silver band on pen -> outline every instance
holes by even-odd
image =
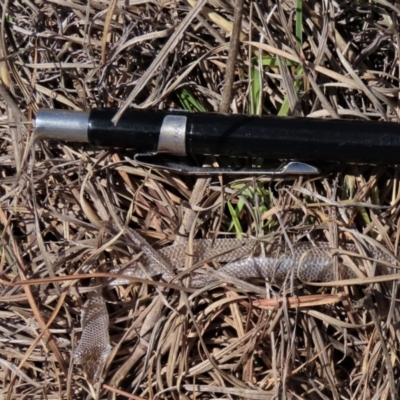
[[[169,115],[164,118],[160,131],[157,153],[167,153],[177,155],[186,155],[186,135],[187,117],[179,115]]]

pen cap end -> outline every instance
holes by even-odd
[[[89,113],[80,111],[61,110],[51,109],[43,109],[38,111],[35,121],[35,137],[38,139],[46,139],[61,140],[77,142],[88,142],[88,133]]]

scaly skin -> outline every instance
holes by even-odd
[[[323,282],[332,281],[334,277],[332,251],[328,243],[320,242],[315,245],[307,242],[298,243],[293,246],[293,253],[289,248],[284,251],[270,253],[266,257],[261,256],[260,246],[264,244],[254,239],[218,239],[214,241],[207,239],[200,239],[193,242],[194,263],[204,260],[212,259],[213,261],[228,262],[228,264],[219,269],[217,274],[194,274],[191,278],[191,287],[201,287],[219,279],[224,275],[240,279],[259,278],[264,278],[277,283],[281,282],[293,271],[296,278],[311,282],[319,281]],[[187,248],[186,244],[168,246],[159,251],[160,256],[176,268],[182,267],[187,253]],[[158,265],[145,256],[141,261],[145,268],[145,272],[135,266],[127,268],[123,273],[130,276],[144,278],[157,275],[164,276]],[[368,255],[376,260],[394,264],[396,259],[380,249],[370,246],[367,250]],[[340,268],[340,278],[345,279],[355,277],[353,272],[346,268]],[[358,253],[356,246],[352,244],[345,244],[343,250]]]
[[[299,278],[304,281],[330,281],[334,279],[334,273],[332,251],[327,243],[318,243],[314,245],[310,243],[298,243],[293,246],[293,250],[275,251],[264,256],[261,248],[263,242],[252,239],[241,240],[237,239],[218,239],[214,241],[205,239],[193,241],[194,263],[205,260],[229,262],[215,273],[199,274],[192,274],[190,285],[196,289],[218,280],[231,277],[241,279],[247,279],[256,277],[268,279],[272,283],[279,283],[288,278]],[[89,294],[86,302],[82,310],[82,335],[81,340],[73,357],[82,364],[90,381],[95,382],[99,380],[101,372],[111,350],[108,331],[108,315],[105,302],[100,293],[94,291]],[[171,281],[174,277],[173,270],[182,267],[187,256],[187,247],[185,243],[167,247],[157,252],[139,235],[133,231],[127,229],[127,233],[133,244],[143,250],[143,256],[140,260],[144,268],[134,265],[122,271],[123,275],[142,278],[148,278],[159,274],[166,281]],[[370,246],[367,250],[368,255],[379,261],[394,264],[398,261],[392,256],[377,248]],[[341,278],[349,278],[354,276],[351,270],[342,267],[339,273]],[[123,278],[109,282],[109,286],[131,283],[127,280]],[[355,253],[359,252],[354,245],[344,245],[344,249]],[[119,228],[114,226],[115,231]],[[387,267],[388,272],[392,269]]]

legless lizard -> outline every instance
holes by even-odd
[[[292,272],[295,279],[312,282],[319,281],[324,282],[334,280],[334,275],[331,249],[327,243],[320,243],[316,245],[306,242],[298,243],[293,246],[293,251],[288,249],[279,253],[270,253],[266,257],[261,256],[260,247],[263,243],[254,239],[218,239],[214,241],[207,239],[200,239],[193,242],[194,262],[209,259],[216,261],[229,263],[218,270],[218,274],[213,273],[201,274],[196,273],[191,276],[190,287],[199,288],[226,276],[240,279],[259,278],[264,278],[273,283],[280,284]],[[99,292],[92,291],[82,310],[82,337],[73,357],[83,365],[89,380],[95,381],[99,380],[101,372],[111,350],[109,342],[108,323],[108,314],[104,299]],[[169,246],[157,252],[139,235],[131,230],[127,230],[127,234],[133,243],[143,251],[143,256],[140,260],[143,270],[137,264],[121,271],[122,275],[141,278],[153,277],[157,275],[166,281],[171,281],[174,277],[172,270],[183,266],[186,255],[187,247],[185,243]],[[396,258],[377,248],[368,245],[367,251],[368,255],[378,261],[393,264],[397,262]],[[341,268],[339,277],[344,279],[354,277],[354,273],[346,268]],[[356,246],[352,244],[346,244],[342,248],[347,251],[358,253]],[[111,281],[110,286],[129,283],[131,281],[122,279]]]

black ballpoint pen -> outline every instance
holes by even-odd
[[[143,160],[143,156],[152,156],[162,153],[184,156],[191,154],[259,157],[277,160],[295,160],[279,170],[254,170],[257,173],[298,174],[318,174],[318,169],[302,162],[307,161],[326,161],[371,164],[400,164],[400,127],[397,123],[350,120],[337,120],[267,116],[263,117],[209,113],[190,113],[183,111],[164,111],[133,109],[128,109],[115,126],[111,120],[118,110],[112,109],[94,109],[89,112],[44,109],[39,111],[36,117],[35,134],[37,138],[89,143],[97,146],[131,148],[137,153],[136,160],[146,164],[152,163]],[[201,174],[213,173],[213,169],[199,170],[187,170],[176,167],[182,172]],[[254,173],[253,169],[239,170],[229,169],[221,172],[238,173]],[[162,164],[162,168],[177,169],[172,164]]]

